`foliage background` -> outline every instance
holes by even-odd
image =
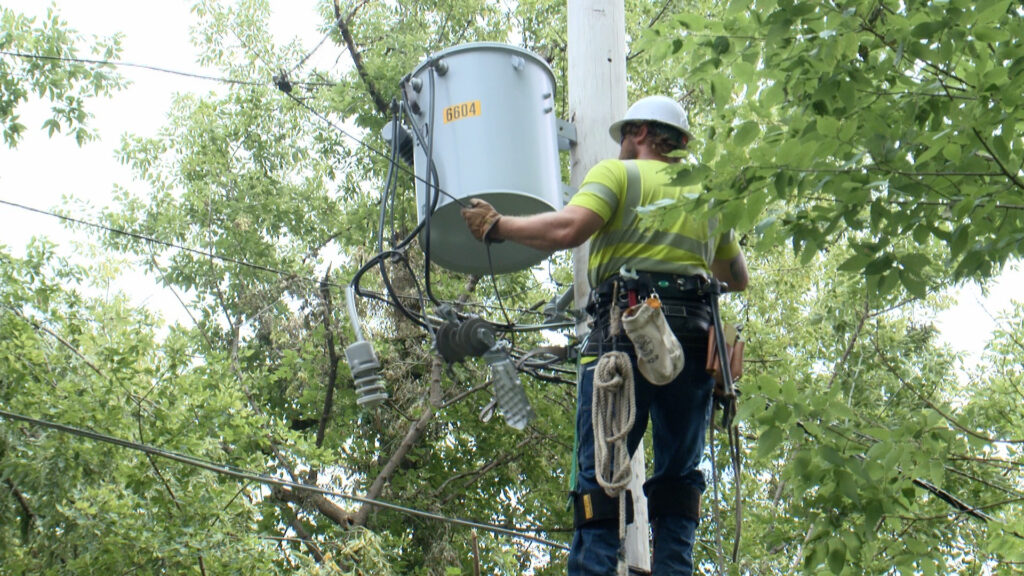
[[[702,525],[697,555],[702,573],[1009,574],[1021,572],[1021,443],[1021,309],[1007,315],[976,371],[958,370],[953,354],[937,342],[932,313],[945,305],[941,290],[967,279],[988,280],[1019,253],[1021,236],[1021,6],[1011,2],[674,2],[628,1],[630,94],[669,92],[687,103],[700,139],[679,177],[704,182],[709,192],[678,209],[711,209],[742,233],[754,278],[750,291],[731,300],[729,313],[745,324],[750,358],[740,415],[745,464],[740,485],[725,473]],[[399,80],[431,51],[472,40],[515,41],[543,56],[561,76],[565,67],[564,4],[547,2],[491,3],[473,0],[318,5],[328,47],[355,64],[336,68],[296,66],[311,46],[274,44],[265,1],[194,3],[199,62],[232,82],[213,92],[178,95],[158,131],[124,135],[117,158],[134,174],[130,181],[112,181],[118,202],[100,210],[70,199],[59,209],[137,236],[79,225],[75,259],[42,238],[0,256],[0,408],[86,428],[267,475],[375,498],[450,517],[472,518],[567,542],[571,526],[565,503],[572,442],[573,385],[522,376],[540,418],[521,434],[477,416],[490,400],[486,371],[477,362],[441,370],[421,330],[387,307],[369,300],[363,309],[392,399],[384,410],[360,411],[341,351],[351,340],[340,289],[374,253],[385,161],[323,121],[322,114],[376,146]],[[255,484],[7,420],[0,426],[0,551],[4,573],[337,573],[350,574],[561,573],[565,554],[545,547],[299,490]],[[44,130],[85,143],[95,135],[87,110],[91,99],[115,95],[125,81],[116,67],[0,56],[0,114],[8,147],[18,146],[18,110],[31,98],[53,108]],[[59,19],[30,22],[3,8],[0,48],[9,51],[118,59],[120,40],[79,38]],[[537,272],[497,278],[503,304],[521,324],[537,321],[530,308],[549,299],[569,274],[562,257]],[[187,318],[171,324],[130,302],[117,283],[125,270],[142,271],[180,299]],[[488,282],[440,272],[433,275],[437,295],[497,320],[501,315]],[[744,530],[736,563],[730,563],[733,490],[743,490]],[[401,175],[396,231],[399,238],[412,228],[411,180]],[[415,282],[398,264],[390,271],[400,290],[414,294]],[[271,79],[290,69],[295,99],[279,91]],[[517,334],[522,351],[541,342],[541,334]],[[726,450],[717,450],[714,468],[727,469]]]

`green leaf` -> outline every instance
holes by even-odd
[[[846,552],[845,545],[841,539],[833,537],[829,540],[828,547],[828,567],[832,574],[841,574],[843,569],[846,564]]]
[[[900,282],[912,295],[922,299],[927,296],[928,288],[928,283],[919,276],[906,270],[899,270],[898,274]]]
[[[935,40],[935,37],[946,28],[947,24],[941,21],[926,21],[914,26],[911,30],[912,37],[919,39]]]
[[[728,105],[732,96],[732,85],[728,78],[721,75],[717,75],[712,78],[711,87],[712,96],[716,108],[723,109]]]
[[[1011,3],[1009,0],[993,0],[978,5],[975,22],[976,25],[994,23],[1006,15]]]
[[[763,431],[758,439],[758,454],[760,458],[765,459],[773,457],[776,449],[781,443],[783,439],[783,432],[779,427],[771,426]]]
[[[887,271],[891,270],[895,262],[895,259],[891,253],[885,253],[874,259],[864,267],[864,273],[870,275],[879,275]]]
[[[951,142],[945,145],[942,149],[943,156],[948,160],[952,162],[960,162],[962,155],[962,149],[959,144]]]
[[[817,131],[824,136],[833,137],[837,136],[840,128],[840,122],[837,118],[830,116],[817,116]]]
[[[736,130],[733,137],[733,144],[740,148],[745,148],[755,140],[760,134],[760,126],[755,122],[749,121],[740,125]]]
[[[713,51],[717,54],[723,55],[729,52],[731,45],[729,38],[725,36],[717,36],[714,40],[712,44]]]
[[[862,254],[854,254],[837,267],[838,270],[848,272],[863,272],[866,266],[874,260],[870,255]]]

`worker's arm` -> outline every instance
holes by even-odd
[[[734,257],[729,259],[717,259],[712,262],[711,267],[711,271],[714,277],[726,284],[729,292],[735,292],[742,291],[748,286],[749,278],[746,264],[742,251]]]
[[[571,248],[581,245],[593,235],[604,224],[604,220],[596,212],[584,207],[570,205],[557,212],[548,212],[527,216],[512,216],[502,215],[489,232],[488,238],[495,240],[507,240],[545,251],[551,251]]]

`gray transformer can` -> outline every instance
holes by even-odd
[[[555,78],[548,64],[528,50],[500,43],[469,43],[437,52],[422,62],[408,78],[404,94],[413,111],[410,120],[419,137],[414,137],[417,214],[422,223],[439,193],[430,222],[429,239],[424,229],[420,243],[428,242],[431,261],[452,271],[476,274],[505,273],[526,269],[544,260],[550,254],[513,243],[491,244],[490,266],[485,245],[472,237],[460,215],[460,204],[477,197],[491,203],[502,214],[523,216],[562,208],[562,190],[555,102]],[[437,173],[439,191],[426,185],[431,179],[430,159]]]

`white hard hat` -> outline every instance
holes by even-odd
[[[609,127],[609,133],[616,143],[622,143],[622,128],[626,123],[641,122],[656,122],[679,130],[684,133],[688,140],[692,140],[694,136],[690,133],[687,116],[682,106],[674,100],[666,96],[657,95],[643,98],[634,103],[627,111],[623,119],[615,122]]]

